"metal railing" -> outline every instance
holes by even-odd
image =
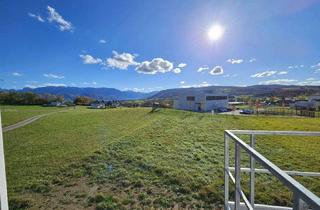
[[[0,114],[0,209],[3,210],[8,210],[8,206],[7,191],[6,177],[5,166],[4,152],[3,139],[2,127],[1,118],[1,111]]]
[[[237,210],[242,209],[247,209],[251,210],[256,209],[292,209],[296,210],[305,209],[320,209],[320,198],[318,197],[290,176],[288,175],[313,176],[320,176],[320,173],[314,172],[284,171],[270,161],[254,149],[257,135],[271,135],[294,136],[320,136],[320,132],[281,131],[268,131],[246,130],[226,130],[224,135],[225,141],[225,149],[224,154],[225,158],[224,171],[225,172],[224,179],[224,209],[227,210],[233,209]],[[260,204],[255,204],[255,173],[269,173],[273,175],[293,192],[293,207],[287,207],[275,206]],[[249,198],[247,198],[241,187],[241,172],[245,172],[249,173]],[[235,146],[235,167],[229,167],[229,141],[233,139]],[[249,154],[250,168],[241,168],[241,149]],[[234,202],[229,201],[229,177],[235,186]],[[236,135],[250,135],[250,145],[247,144]],[[255,166],[256,161],[260,163],[265,169],[256,169]],[[234,177],[231,172],[234,171]],[[240,202],[242,198],[243,202]]]

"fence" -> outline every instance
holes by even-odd
[[[6,177],[5,166],[4,152],[3,137],[2,130],[1,115],[1,111],[0,114],[0,194],[1,210],[8,210],[8,206],[7,191]]]
[[[307,117],[320,118],[320,111],[316,111],[302,110],[288,108],[276,107],[269,107],[267,108],[255,110],[256,115],[257,114],[270,115],[274,115],[291,116],[302,116]]]
[[[225,141],[225,160],[224,169],[225,173],[224,178],[224,209],[227,210],[234,208],[236,210],[243,209],[247,209],[251,210],[256,209],[292,209],[292,208],[259,204],[255,204],[255,173],[269,173],[273,175],[293,192],[293,208],[294,210],[309,209],[309,207],[313,209],[320,209],[320,198],[307,189],[289,175],[314,176],[320,176],[320,173],[314,172],[284,171],[282,170],[254,149],[257,135],[274,135],[297,136],[320,136],[320,132],[308,132],[286,131],[264,131],[242,130],[226,130],[224,135]],[[241,172],[249,172],[249,200],[241,188],[240,180],[241,182]],[[235,167],[229,167],[229,142],[231,139],[235,144]],[[241,148],[250,155],[250,168],[241,168]],[[235,186],[235,193],[234,202],[229,201],[229,177]],[[245,135],[250,135],[250,146],[240,139],[236,134]],[[266,169],[255,169],[255,163],[257,160]],[[234,177],[231,172],[234,170]],[[241,198],[244,202],[240,202]]]

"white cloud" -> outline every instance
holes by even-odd
[[[252,78],[256,78],[269,77],[277,73],[277,71],[267,71],[263,72],[257,73],[253,75],[251,75]]]
[[[51,86],[58,87],[62,86],[62,87],[66,86],[66,84],[58,83],[46,83],[41,86]]]
[[[97,82],[93,81],[91,82],[84,82],[81,84],[86,85],[94,86],[98,84]]]
[[[135,87],[133,88],[125,88],[122,90],[127,91],[140,92],[145,92],[146,91],[145,88],[139,88]]]
[[[305,66],[303,65],[292,65],[287,68],[289,69],[295,69],[302,68]]]
[[[41,22],[45,22],[45,20],[39,15],[34,14],[29,12],[28,15],[28,16],[36,19]]]
[[[155,58],[151,60],[153,61],[145,61],[139,64],[136,68],[136,70],[138,73],[149,74],[163,73],[170,72],[173,68],[173,63],[167,60],[165,60],[162,58]],[[177,71],[176,69],[175,71]]]
[[[256,61],[256,59],[254,58],[250,58],[252,59],[249,59],[250,64],[251,63]]]
[[[133,55],[129,53],[125,53],[119,54],[115,51],[113,51],[113,57],[108,58],[107,61],[106,61],[109,67],[121,69],[125,70],[131,65],[137,65],[138,63],[134,61],[134,60],[136,56],[137,55]]]
[[[265,85],[272,85],[276,84],[285,85],[289,85],[293,83],[296,83],[297,81],[298,80],[290,79],[275,79],[277,80],[273,80],[263,81],[258,84]]]
[[[320,73],[320,69],[317,69],[313,72],[316,73]]]
[[[183,68],[187,66],[187,64],[185,63],[181,63],[176,67],[181,68]]]
[[[135,88],[124,88],[123,91],[127,91],[142,92],[147,92],[154,91],[162,89],[162,87],[158,86],[157,87],[141,88],[133,87]]]
[[[49,6],[47,6],[49,17],[48,15],[48,20],[49,22],[53,22],[57,23],[58,27],[59,27],[60,31],[73,31],[73,27],[74,28],[71,22],[67,21],[53,8]]]
[[[34,85],[26,85],[23,87],[28,88],[29,88],[33,89],[38,87],[40,86]]]
[[[203,82],[197,86],[201,87],[207,87],[211,85],[211,84],[205,81]]]
[[[185,84],[185,81],[180,81],[180,84]]]
[[[204,66],[202,66],[198,68],[197,72],[201,72],[209,69],[210,68],[206,65]]]
[[[43,74],[44,77],[57,79],[61,79],[65,78],[62,74],[61,76],[49,73],[50,74]]]
[[[106,40],[102,39],[101,40],[100,38],[99,43],[104,44],[106,43]]]
[[[296,83],[299,85],[305,86],[303,85],[310,86],[319,86],[320,84],[320,80],[313,80],[315,79],[309,80],[307,78],[307,80],[300,82]]]
[[[14,76],[18,76],[18,77],[22,76],[22,74],[17,72],[13,72],[12,75]]]
[[[180,63],[180,65],[179,63],[177,67],[173,69],[173,72],[177,74],[181,73],[182,69],[183,68],[187,66],[188,65],[184,63]]]
[[[177,74],[181,73],[181,69],[179,68],[175,68],[174,67],[173,72]]]
[[[212,75],[222,75],[223,73],[223,68],[220,66],[215,66],[209,73]]]
[[[199,84],[187,85],[183,85],[179,87],[184,88],[199,87],[205,87],[212,86],[215,84],[211,84],[205,81]]]
[[[320,62],[316,64],[311,66],[311,68],[315,68],[319,69],[320,67]]]
[[[83,62],[85,64],[97,64],[102,63],[102,60],[99,58],[95,58],[88,54],[84,55],[80,55],[80,59],[81,57]]]
[[[237,77],[239,75],[235,74],[227,74],[222,77]]]
[[[23,87],[25,87],[34,89],[35,88],[50,86],[57,87],[65,87],[66,85],[67,84],[57,83],[50,83],[38,84],[38,82],[34,81],[33,83],[31,80],[31,84],[28,84]]]
[[[317,79],[312,77],[311,78],[307,78],[306,81],[313,81]]]
[[[228,62],[232,64],[239,64],[243,62],[243,59],[235,59],[231,58],[233,59],[229,59],[225,62]]]
[[[289,73],[286,71],[281,71],[276,74],[281,75],[285,75]]]

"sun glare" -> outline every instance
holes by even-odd
[[[223,27],[220,25],[213,25],[208,31],[208,38],[212,41],[216,41],[218,40],[223,36],[224,32],[224,27]]]

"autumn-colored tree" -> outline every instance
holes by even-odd
[[[90,105],[90,104],[93,100],[92,98],[84,96],[79,96],[75,98],[74,103],[74,104],[79,105]]]

